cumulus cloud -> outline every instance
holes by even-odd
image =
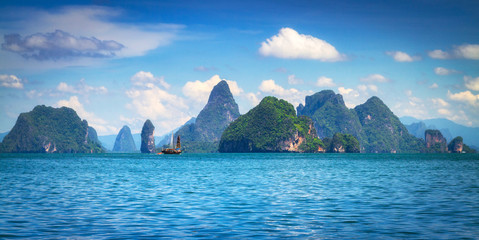
[[[431,89],[435,89],[439,87],[437,83],[434,83],[428,87]]]
[[[380,74],[372,74],[360,79],[361,82],[371,83],[375,82],[380,83],[390,82],[390,79],[387,78]]]
[[[438,112],[439,114],[448,116],[452,115],[451,111],[447,109],[441,108],[437,110],[439,111]]]
[[[370,90],[374,92],[377,92],[378,91],[378,87],[376,85],[372,84],[367,84],[369,85],[358,85],[357,89],[358,87],[358,91],[359,90],[364,92]]]
[[[207,102],[210,93],[214,86],[218,84],[222,80],[219,75],[215,75],[209,79],[203,82],[199,81],[200,80],[194,81],[190,81],[186,83],[182,89],[184,95],[191,99],[192,99],[199,103],[204,104]],[[224,80],[228,83],[231,92],[234,96],[238,96],[244,91],[238,85],[236,81]]]
[[[66,59],[80,57],[87,57],[96,58],[111,57],[115,56],[115,53],[124,48],[124,45],[112,40],[100,40],[94,37],[73,36],[69,33],[59,30],[54,31],[56,32],[48,33],[37,33],[23,37],[19,34],[9,34],[4,36],[5,41],[2,45],[2,49],[16,53],[27,59],[31,58],[42,61],[43,60],[53,60]]]
[[[306,95],[309,95],[313,93],[312,91],[301,91],[294,88],[286,89],[281,86],[277,84],[276,84],[274,80],[270,79],[270,80],[263,80],[259,87],[259,90],[266,95],[269,95],[274,96],[278,98],[283,99],[289,102],[295,106],[297,106],[301,103],[303,103]]]
[[[420,60],[420,57],[418,56],[411,56],[408,54],[404,52],[398,51],[389,51],[385,54],[392,56],[395,61],[398,62],[411,62]]]
[[[62,92],[67,93],[78,94],[83,95],[91,93],[102,94],[106,94],[108,91],[106,87],[102,86],[96,87],[86,84],[84,79],[81,79],[79,83],[75,86],[74,85],[70,85],[64,82],[60,82],[56,88],[56,90]]]
[[[322,76],[318,78],[316,82],[316,86],[321,87],[332,87],[336,86],[336,85],[333,80],[333,79],[323,76]]]
[[[294,75],[289,75],[288,78],[288,83],[291,85],[295,85],[302,84],[303,82],[303,80],[298,78]]]
[[[469,91],[466,91],[453,94],[448,89],[448,91],[447,95],[449,99],[456,101],[463,102],[467,103],[473,106],[478,106],[479,104],[479,95],[475,95]]]
[[[4,74],[0,75],[0,85],[1,87],[10,88],[23,89],[24,85],[23,86],[23,82],[21,79],[14,75],[9,75]]]
[[[449,59],[451,57],[449,53],[446,52],[439,49],[431,51],[428,52],[429,57],[430,57],[434,59]]]
[[[159,85],[165,88],[165,89],[169,89],[170,85],[164,80],[164,77],[156,77],[150,72],[140,71],[136,73],[136,74],[132,76],[130,80],[133,85],[136,86],[150,87],[154,85]]]
[[[440,75],[448,75],[456,73],[457,73],[459,72],[453,69],[448,69],[441,67],[436,67],[434,70],[435,74]]]
[[[188,113],[189,109],[189,105],[183,98],[169,92],[163,85],[170,86],[165,82],[162,84],[163,79],[155,76],[149,73],[141,71],[131,77],[132,87],[125,92],[126,96],[132,100],[126,105],[126,108],[131,110],[140,116],[126,118],[124,117],[119,120],[126,122],[132,122],[141,125],[147,119],[153,121],[156,128],[155,130],[155,134],[168,132],[177,127],[178,127],[192,117]]]
[[[444,100],[440,98],[435,98],[431,99],[432,103],[437,106],[444,107],[450,106],[449,105],[449,103]]]
[[[341,95],[347,95],[352,92],[353,92],[353,89],[349,88],[340,87],[339,86],[338,91]]]
[[[454,49],[454,51],[455,55],[460,58],[471,59],[475,60],[479,60],[479,44],[463,44],[465,45],[457,46]]]
[[[473,78],[469,76],[464,76],[465,86],[469,89],[475,91],[479,91],[479,77]]]
[[[464,45],[454,46],[453,45],[453,49],[449,51],[444,51],[439,49],[428,52],[428,54],[431,58],[438,59],[444,59],[459,58],[475,60],[479,60],[479,44],[462,44]]]
[[[122,57],[141,56],[152,50],[169,44],[176,39],[177,34],[185,26],[172,24],[134,24],[115,21],[127,12],[115,8],[92,6],[68,6],[49,10],[27,9],[22,9],[22,13],[27,17],[21,20],[13,19],[8,20],[10,29],[17,29],[17,32],[0,32],[7,38],[3,48],[34,59],[40,59],[63,60],[70,57],[71,61],[62,61],[75,63],[75,61],[87,57]]]
[[[309,35],[300,34],[292,28],[282,28],[277,35],[274,36],[261,43],[259,53],[264,56],[270,56],[279,58],[294,59],[312,59],[327,62],[331,62],[344,60],[345,56],[337,51],[336,48],[327,42]]]
[[[57,108],[58,107],[63,107],[63,106],[71,108],[75,110],[79,117],[88,121],[88,124],[94,128],[100,133],[116,132],[118,131],[115,127],[109,126],[108,125],[107,121],[106,121],[101,118],[97,117],[94,113],[86,111],[83,105],[79,100],[77,96],[72,96],[67,100],[61,100],[56,103]]]

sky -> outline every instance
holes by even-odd
[[[117,134],[123,125],[128,125],[134,134],[140,132],[144,122],[149,118],[155,126],[155,135],[163,135],[182,125],[192,117],[196,117],[206,103],[211,89],[221,80],[227,81],[243,115],[267,96],[274,96],[287,100],[296,107],[309,95],[328,88],[343,95],[346,105],[351,108],[363,103],[372,96],[380,97],[398,117],[410,116],[420,119],[445,118],[466,126],[479,127],[479,1],[442,0],[362,1],[248,1],[127,1],[96,0],[89,1],[43,1],[6,0],[0,3],[0,132],[10,131],[20,113],[30,111],[37,105],[72,108],[102,135]]]

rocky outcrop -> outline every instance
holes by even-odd
[[[326,147],[326,151],[329,153],[359,153],[360,151],[360,147],[359,142],[353,135],[347,134],[336,133],[332,138],[327,138],[323,139],[323,141]]]
[[[191,124],[186,125],[174,134],[181,136],[182,144],[186,152],[216,152],[218,148],[218,143],[223,132],[229,124],[240,116],[239,109],[232,95],[227,82],[223,80],[218,83],[212,90],[206,105],[196,118],[196,122]]]
[[[305,116],[297,117],[293,106],[289,103],[283,100],[279,100],[274,97],[265,97],[260,104],[234,121],[227,127],[222,136],[219,145],[219,152],[316,152],[324,150],[324,145],[317,136],[311,119]]]
[[[96,153],[104,151],[96,136],[96,132],[93,128],[89,127],[87,121],[81,120],[73,109],[65,107],[59,108],[49,107],[42,105],[36,107],[30,112],[20,114],[15,125],[9,133],[4,139],[0,147],[0,151],[5,152],[21,152],[44,153]]]
[[[111,150],[114,152],[133,152],[137,151],[137,149],[129,127],[125,125],[122,128],[119,132],[116,138],[113,149]]]
[[[462,153],[464,147],[463,138],[459,136],[455,138],[448,144],[448,151],[452,153]]]
[[[442,153],[446,152],[447,148],[447,142],[440,131],[438,130],[433,130],[429,129],[425,131],[425,133],[426,151],[432,153]]]
[[[311,117],[315,124],[319,137],[324,140],[329,137],[328,142],[337,133],[353,135],[359,142],[361,152],[376,153],[415,152],[420,152],[424,151],[424,145],[422,140],[410,135],[405,127],[386,105],[377,97],[372,97],[363,104],[357,106],[353,109],[348,109],[345,104],[341,95],[337,94],[330,90],[325,90],[311,96],[307,96],[305,100],[305,105],[300,105],[297,109],[299,115],[303,115]],[[337,151],[343,151],[339,147]],[[331,149],[326,151],[332,151]]]
[[[326,137],[332,138],[335,133],[342,133],[351,134],[360,139],[361,125],[355,111],[347,108],[344,102],[342,95],[336,94],[331,90],[324,90],[322,91],[310,96],[306,96],[305,101],[305,105],[300,104],[297,109],[298,116],[303,115],[308,116],[313,120],[318,136],[322,139]]]
[[[141,134],[141,147],[140,149],[141,153],[154,153],[155,151],[155,144],[154,131],[155,127],[149,119],[144,123]]]

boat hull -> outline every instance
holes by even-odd
[[[182,151],[181,150],[173,149],[165,149],[161,151],[163,154],[181,154]]]

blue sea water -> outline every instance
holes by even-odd
[[[144,239],[151,238],[230,239],[275,239],[279,238],[314,239],[479,239],[479,155],[475,154],[185,154],[178,156],[135,154],[101,154],[93,155],[61,154],[1,154],[0,162],[0,238],[51,239]]]

